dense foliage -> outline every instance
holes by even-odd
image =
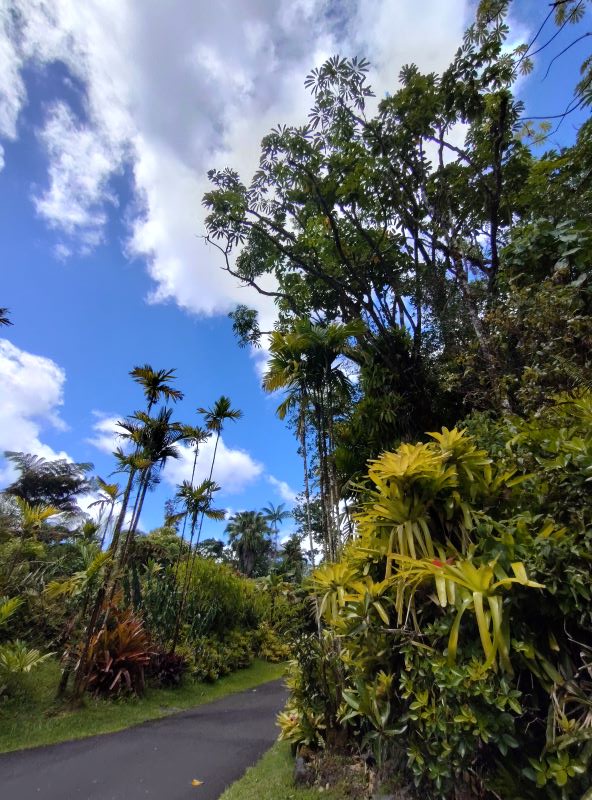
[[[573,41],[548,62],[548,68],[590,33],[576,34],[587,10],[584,0],[550,3],[531,42],[513,47],[506,0],[483,0],[449,68],[437,76],[406,65],[392,94],[373,102],[366,60],[333,57],[306,78],[313,104],[307,124],[277,127],[262,140],[260,166],[248,184],[232,169],[210,171],[212,190],[204,196],[209,241],[221,251],[225,270],[256,289],[272,274],[279,317],[273,332],[261,332],[256,313],[242,305],[231,315],[241,344],[267,344],[270,356],[263,384],[267,392],[284,391],[277,411],[294,429],[303,459],[304,491],[294,517],[308,541],[310,560],[324,559],[307,585],[318,631],[297,631],[289,708],[280,718],[284,737],[302,747],[371,751],[379,769],[414,785],[419,797],[589,799],[592,768],[591,470],[592,278],[590,273],[592,124],[584,121],[573,145],[549,148],[566,115],[590,105],[591,58],[585,58],[575,88],[566,84],[566,112],[553,123],[530,118],[514,92],[518,77],[531,71],[562,30],[576,25]]]
[[[534,797],[543,786],[546,798],[583,797],[592,767],[592,601],[591,569],[592,505],[589,487],[592,474],[592,394],[584,391],[574,398],[563,394],[543,414],[531,419],[512,417],[495,422],[479,415],[468,421],[474,436],[455,429],[432,435],[433,442],[404,445],[372,462],[357,518],[357,535],[346,547],[338,563],[317,568],[309,585],[325,627],[321,643],[310,638],[300,643],[292,699],[282,721],[284,738],[303,743],[331,743],[342,737],[373,748],[378,763],[394,758],[424,796],[452,797],[462,785],[465,797]],[[492,459],[481,444],[497,455]]]

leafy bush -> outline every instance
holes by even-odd
[[[262,623],[257,632],[258,648],[258,655],[262,658],[272,663],[279,663],[287,660],[290,656],[291,652],[289,644],[284,640],[280,636],[268,623]]]
[[[147,676],[154,685],[160,687],[174,687],[180,685],[184,675],[188,669],[188,662],[185,656],[180,653],[172,653],[164,651],[156,652],[152,653],[147,670]]]
[[[23,641],[15,640],[0,645],[0,696],[6,692],[12,692],[17,688],[18,676],[29,672],[51,657],[52,653],[41,654],[39,650],[30,648]],[[0,627],[6,625],[9,620],[23,604],[23,599],[19,597],[0,597]]]
[[[255,582],[238,575],[232,568],[224,564],[219,564],[210,559],[197,557],[192,563],[187,601],[183,621],[183,639],[189,642],[196,641],[203,636],[214,635],[221,637],[235,628],[247,630],[256,628],[263,616],[270,600],[257,587]],[[184,562],[179,570],[178,581],[180,586],[184,585],[188,563]]]
[[[592,614],[590,574],[592,533],[592,393],[582,390],[575,396],[559,395],[552,406],[530,419],[510,418],[498,422],[479,414],[467,421],[474,438],[457,429],[431,435],[432,443],[403,446],[371,463],[357,518],[357,536],[349,543],[340,562],[319,567],[309,583],[324,626],[323,639],[296,643],[297,666],[290,680],[292,696],[286,713],[280,717],[283,737],[295,743],[327,745],[344,740],[372,751],[377,761],[398,763],[422,796],[520,799],[540,796],[554,800],[579,800],[590,787],[592,764]],[[479,444],[491,446],[493,460]]]
[[[52,653],[41,654],[39,650],[29,648],[27,644],[19,640],[0,645],[0,695],[6,692],[14,692],[18,686],[18,676],[28,673],[33,669],[37,667],[53,655]]]

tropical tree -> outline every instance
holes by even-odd
[[[171,400],[175,402],[183,398],[183,393],[170,385],[172,381],[176,379],[176,369],[168,369],[154,370],[149,364],[144,365],[134,367],[129,373],[133,380],[142,387],[147,404],[146,414],[150,414],[154,405],[163,400],[167,403]]]
[[[89,504],[89,508],[99,508],[99,518],[98,523],[100,529],[105,508],[108,508],[108,514],[106,520],[102,526],[102,530],[100,546],[103,548],[110,528],[115,505],[121,494],[121,490],[119,484],[115,483],[107,483],[98,476],[97,483],[99,490],[99,494],[98,499]]]
[[[214,404],[211,409],[205,408],[199,408],[197,412],[203,415],[206,427],[208,431],[215,435],[215,441],[211,467],[210,469],[209,480],[211,480],[213,472],[219,441],[224,425],[228,421],[237,421],[242,418],[243,414],[241,410],[232,408],[230,398],[226,396],[222,395]]]
[[[203,415],[207,430],[211,432],[215,437],[214,447],[208,480],[212,480],[219,441],[225,423],[229,421],[237,421],[242,418],[243,414],[241,410],[232,408],[230,398],[226,396],[222,395],[214,404],[211,409],[203,408],[198,408],[198,413]],[[202,512],[198,533],[197,542],[199,542],[203,525],[204,515]]]
[[[291,412],[296,413],[296,434],[299,441],[303,460],[306,525],[312,563],[314,569],[314,546],[310,513],[311,501],[307,436],[308,389],[301,350],[294,346],[291,338],[276,330],[269,335],[269,356],[266,373],[263,378],[263,387],[266,392],[284,391],[285,395],[276,412],[278,417],[283,420]]]
[[[306,445],[305,421],[309,411],[316,433],[319,487],[325,518],[325,543],[326,557],[336,559],[340,540],[339,505],[341,492],[338,482],[334,457],[335,443],[335,418],[346,409],[352,397],[353,387],[340,362],[340,357],[351,352],[350,341],[362,332],[361,323],[313,323],[308,319],[296,321],[286,333],[273,332],[269,349],[272,354],[263,384],[267,391],[288,388],[287,396],[277,411],[281,419],[297,402],[300,406],[298,428],[303,449]]]
[[[301,536],[297,533],[293,533],[287,540],[283,542],[280,554],[280,572],[297,583],[301,583],[304,568],[306,560],[302,552],[301,541]]]
[[[194,488],[190,481],[184,481],[178,489],[177,497],[184,506],[186,515],[190,518],[190,532],[189,551],[187,556],[185,576],[183,582],[180,600],[178,604],[171,647],[171,652],[175,652],[178,641],[181,620],[185,609],[193,566],[198,549],[192,550],[198,517],[203,521],[204,516],[214,520],[223,520],[226,512],[222,509],[216,509],[212,507],[213,494],[220,490],[220,486],[210,479],[207,479]]]
[[[271,530],[264,515],[260,512],[252,511],[243,511],[235,514],[231,517],[226,529],[230,544],[237,556],[240,569],[247,577],[251,577],[255,570],[258,560],[269,553],[271,545],[270,538]]]
[[[172,409],[164,407],[154,418],[142,413],[135,414],[136,419],[142,424],[140,441],[141,449],[140,455],[144,459],[145,465],[140,475],[136,499],[129,528],[120,560],[120,569],[124,569],[133,539],[137,529],[144,502],[148,489],[158,481],[158,474],[165,466],[169,458],[180,458],[180,451],[178,445],[186,437],[186,430],[184,426],[171,422]]]
[[[168,409],[153,419],[150,415],[154,405],[162,399],[175,402],[183,397],[182,392],[169,384],[175,379],[175,370],[154,370],[149,364],[132,368],[130,375],[133,380],[142,386],[147,404],[146,411],[137,413],[134,418],[118,423],[122,438],[126,438],[132,445],[132,453],[126,453],[119,447],[114,453],[121,468],[129,474],[122,498],[120,511],[114,527],[109,550],[111,558],[104,572],[102,584],[98,590],[90,615],[76,671],[73,692],[73,701],[78,702],[85,690],[88,679],[89,655],[92,641],[101,625],[107,621],[103,613],[108,593],[113,600],[118,580],[126,563],[146,492],[153,476],[152,470],[162,468],[167,459],[178,455],[175,445],[183,436],[180,426],[171,424]],[[137,475],[139,479],[130,527],[117,559],[118,549],[132,491]]]
[[[276,506],[275,507],[271,501],[269,505],[263,508],[263,512],[266,516],[267,521],[271,524],[274,536],[273,558],[275,562],[278,551],[278,525],[291,516],[291,512],[285,509],[285,504],[281,503]]]
[[[74,514],[82,512],[77,502],[77,497],[91,492],[93,485],[87,476],[92,468],[91,463],[75,463],[60,459],[50,461],[40,456],[18,452],[8,451],[3,454],[19,472],[18,476],[5,490],[6,494],[22,499],[31,505],[48,505],[56,507],[62,512]]]
[[[9,326],[13,324],[9,318],[8,313],[9,309],[5,307],[0,307],[0,326]]]

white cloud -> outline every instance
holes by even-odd
[[[222,488],[223,494],[237,494],[241,492],[261,475],[263,471],[263,465],[257,462],[245,450],[229,448],[221,437],[218,443],[213,478]],[[194,457],[194,449],[188,446],[182,446],[180,459],[170,459],[167,463],[163,472],[164,479],[172,486],[191,479]],[[214,448],[215,440],[211,438],[200,446],[197,462],[195,481],[199,482],[209,477]]]
[[[107,219],[106,204],[117,205],[117,201],[109,188],[109,180],[122,161],[121,149],[89,127],[80,123],[69,108],[62,102],[52,105],[40,136],[49,158],[49,188],[34,200],[37,212],[46,219],[49,225],[67,236],[69,241],[78,242],[83,253],[91,250],[102,242]],[[70,248],[59,242],[57,253],[59,258],[68,257]]]
[[[121,446],[122,442],[120,437],[123,432],[119,425],[121,418],[117,416],[107,415],[99,411],[94,411],[93,414],[97,419],[93,426],[94,435],[85,440],[104,453],[111,454],[117,447]]]
[[[289,486],[287,482],[278,479],[271,475],[267,475],[267,480],[276,490],[282,499],[287,503],[294,504],[297,498],[297,492]]]
[[[8,5],[4,3],[0,7],[0,136],[13,140],[17,135],[17,124],[19,113],[26,99],[26,95],[24,83],[20,74],[23,64],[14,41],[16,33],[14,29],[12,17]]]
[[[401,64],[414,59],[426,71],[446,65],[458,42],[467,18],[469,0],[419,0],[413,4],[383,0],[353,0],[339,5],[329,0],[227,0],[215,6],[183,0],[165,4],[150,0],[12,0],[0,12],[0,137],[15,138],[19,113],[26,101],[21,69],[32,64],[41,69],[57,60],[67,65],[84,112],[83,120],[61,97],[51,98],[40,135],[49,155],[48,184],[36,195],[36,208],[63,237],[57,244],[59,257],[92,247],[103,239],[108,212],[114,201],[112,178],[128,165],[132,182],[132,201],[122,212],[130,227],[126,254],[144,259],[154,283],[153,302],[172,300],[185,309],[204,314],[225,313],[239,301],[260,309],[264,329],[274,317],[274,303],[241,286],[220,268],[219,253],[203,245],[204,219],[201,198],[208,185],[205,173],[209,167],[232,165],[248,180],[257,163],[260,138],[278,122],[299,123],[305,120],[311,99],[302,82],[308,71],[334,52],[366,55],[376,64],[372,80],[379,96],[394,87]]]
[[[9,450],[31,453],[48,459],[69,458],[65,452],[56,452],[41,440],[42,430],[48,426],[58,430],[65,430],[67,426],[60,416],[60,409],[63,404],[63,389],[66,377],[63,369],[50,359],[23,351],[5,339],[0,339],[0,453]],[[8,482],[12,473],[8,466],[0,471],[0,482]]]

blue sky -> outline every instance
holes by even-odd
[[[413,4],[386,0],[290,0],[227,0],[216,5],[180,0],[165,4],[156,0],[4,0],[0,5],[0,237],[0,305],[9,307],[15,327],[3,330],[0,351],[0,447],[94,462],[96,472],[107,479],[112,469],[113,420],[142,407],[141,391],[126,375],[136,363],[177,369],[179,386],[187,397],[176,409],[180,420],[197,423],[196,406],[209,405],[224,392],[244,411],[244,419],[224,432],[217,477],[224,488],[219,503],[233,511],[291,500],[300,487],[302,470],[292,434],[274,416],[276,401],[260,391],[261,358],[237,347],[226,313],[239,301],[258,307],[265,326],[273,321],[273,307],[222,272],[217,254],[204,246],[201,202],[208,168],[230,164],[248,176],[256,164],[259,140],[274,123],[304,121],[310,100],[301,83],[309,70],[333,53],[366,55],[374,64],[372,82],[379,97],[394,88],[401,65],[414,60],[423,70],[440,70],[447,65],[471,16],[471,4],[462,0],[419,0]],[[542,81],[548,58],[572,40],[574,31],[567,30],[520,88],[531,114],[558,113],[585,53],[586,42],[573,48]],[[141,525],[147,530],[161,523],[163,502],[190,467],[189,456],[166,472],[161,487],[148,498]],[[516,29],[531,34],[541,19],[541,4],[533,0],[515,0]],[[552,142],[571,143],[581,115],[566,120]],[[204,535],[221,535],[224,525],[212,523]],[[0,481],[8,479],[7,466],[0,461]]]

